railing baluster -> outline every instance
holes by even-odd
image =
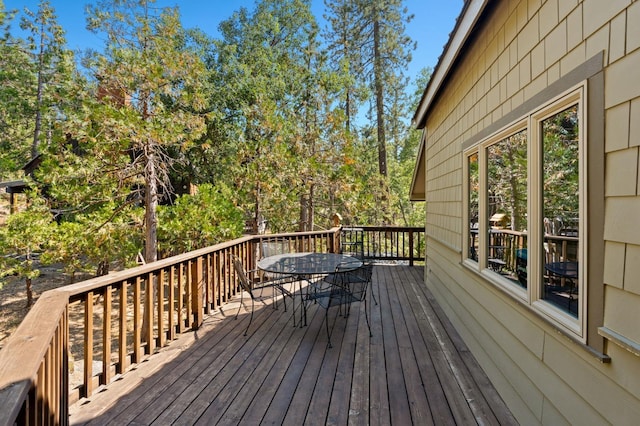
[[[94,341],[93,336],[93,292],[89,291],[85,296],[84,317],[84,321],[85,325],[84,330],[84,370],[83,374],[84,384],[84,396],[90,396],[93,392],[92,370],[93,358],[93,345]]]
[[[100,384],[104,385],[110,383],[111,379],[110,369],[111,361],[111,320],[112,298],[112,288],[109,284],[105,289],[103,296],[103,330],[102,339],[103,349],[102,364],[103,362],[102,374],[100,380]]]
[[[168,286],[168,340],[174,340],[176,335],[175,325],[176,307],[176,303],[175,296],[176,298],[175,285],[175,266],[173,265],[169,267]]]
[[[193,319],[192,328],[197,328],[201,326],[203,319],[202,315],[203,311],[203,276],[202,257],[198,257],[195,262],[192,263],[192,268],[193,270],[191,275],[192,299],[191,301],[192,305],[192,311]]]
[[[118,349],[119,353],[118,355],[119,359],[117,372],[122,375],[126,370],[128,365],[127,360],[128,357],[127,350],[127,300],[128,284],[127,280],[123,280],[120,284],[119,311],[119,340]]]
[[[38,424],[44,424],[44,417],[46,413],[45,404],[46,399],[45,366],[45,362],[43,362],[38,370],[37,379],[38,383],[42,385],[37,388],[37,401],[35,405],[35,418],[38,419]]]
[[[146,327],[144,331],[146,338],[145,354],[149,354],[153,353],[154,347],[153,324],[154,326],[154,299],[155,277],[152,271],[146,276],[145,299],[145,307],[144,312]]]
[[[212,310],[212,277],[211,270],[212,272],[211,262],[213,257],[211,254],[207,254],[204,258],[204,267],[203,271],[204,275],[204,299],[205,297],[204,313],[207,315],[211,314]]]
[[[165,269],[160,269],[157,278],[157,317],[158,315],[157,324],[158,333],[157,344],[159,348],[164,347],[166,343],[166,336],[164,328],[164,316],[165,318],[164,309],[164,301],[165,273]]]
[[[179,334],[183,333],[185,329],[184,306],[184,263],[181,262],[178,267],[178,281],[177,304],[177,308],[178,316],[177,314],[178,326],[178,332]]]
[[[141,317],[140,295],[141,289],[141,276],[136,276],[134,281],[133,298],[132,302],[134,314],[133,317],[133,363],[138,363],[142,361],[140,352],[141,348],[141,328],[142,324]]]
[[[52,424],[52,418],[53,412],[47,409],[46,405],[52,404],[54,396],[53,387],[54,386],[52,374],[53,355],[52,346],[50,345],[45,354],[45,358],[43,367],[44,375],[43,381],[44,385],[44,391],[45,399],[42,406],[46,408],[43,409],[43,416],[47,422],[44,424]]]

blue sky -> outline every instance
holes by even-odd
[[[417,50],[413,52],[413,60],[409,67],[408,74],[413,80],[421,69],[427,65],[434,68],[463,5],[463,0],[405,0],[405,5],[415,18],[407,27],[407,33],[417,44]],[[235,11],[242,7],[252,10],[256,0],[157,0],[156,6],[179,6],[183,26],[187,28],[197,27],[216,38],[218,24],[229,17]],[[66,31],[68,47],[75,50],[88,48],[101,49],[102,41],[85,29],[86,20],[84,11],[85,5],[92,2],[88,0],[49,0],[58,15],[58,21]],[[7,9],[22,9],[26,6],[32,10],[37,10],[38,0],[3,0]],[[320,23],[324,12],[324,0],[312,0],[312,10]]]

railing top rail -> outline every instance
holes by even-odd
[[[342,227],[335,227],[325,230],[306,231],[298,232],[279,233],[267,234],[253,235],[252,238],[277,238],[288,237],[307,236],[314,235],[335,233],[339,231]]]
[[[107,275],[89,279],[76,284],[71,284],[63,288],[72,296],[101,288],[107,285],[121,282],[128,279],[154,272],[182,263],[219,250],[223,250],[252,240],[255,236],[246,236],[231,241],[218,244],[189,252],[165,258],[154,262],[123,270],[114,272]]]
[[[59,320],[63,315],[66,309],[69,297],[69,293],[59,290],[51,290],[42,294],[0,352],[0,407],[2,407],[4,420],[0,420],[0,424],[13,421],[18,416],[20,408],[36,378],[37,373],[48,348],[48,342],[51,342],[58,328]]]
[[[497,228],[490,230],[491,234],[505,234],[519,236],[526,236],[529,234],[526,232],[513,230],[506,228]],[[545,233],[544,238],[549,240],[568,241],[579,241],[579,237],[564,235],[557,235]],[[475,229],[471,229],[471,232],[475,233],[479,232],[477,228],[473,228]]]
[[[230,241],[173,256],[150,263],[120,271],[114,272],[108,275],[94,278],[75,284],[65,286],[65,290],[71,297],[80,294],[90,291],[102,288],[107,285],[121,282],[128,279],[154,272],[170,267],[173,265],[185,262],[213,252],[230,248],[246,242],[268,238],[277,238],[307,236],[338,232],[339,228],[332,228],[325,231],[313,231],[293,233],[286,233],[259,235],[249,235]]]
[[[406,231],[423,232],[425,231],[424,227],[414,227],[392,226],[369,226],[349,225],[345,225],[341,228],[344,230],[352,230],[375,231],[388,231],[392,232],[399,231]]]

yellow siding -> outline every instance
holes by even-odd
[[[608,285],[623,288],[625,266],[625,254],[626,246],[625,244],[610,241],[605,243],[605,257],[604,280]]]
[[[620,289],[612,286],[608,286],[605,298],[605,324],[610,328],[630,339],[637,342],[640,341],[640,316],[638,313],[638,306],[640,306],[640,295],[628,291],[624,288]],[[629,312],[635,312],[635,315],[629,315]],[[629,284],[633,288],[636,284]],[[637,276],[632,280],[637,281]]]
[[[604,51],[605,122],[605,241],[595,242],[604,245],[605,260],[604,281],[605,289],[604,326],[635,342],[640,342],[640,163],[640,2],[628,0],[512,0],[500,2],[488,23],[478,32],[427,116],[426,128],[429,136],[425,147],[428,250],[429,266],[425,275],[428,284],[517,417],[525,424],[599,424],[603,423],[632,424],[640,417],[640,358],[611,342],[606,343],[605,352],[613,358],[611,364],[602,364],[539,317],[475,273],[461,266],[462,234],[462,144],[600,52]]]

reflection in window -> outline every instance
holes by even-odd
[[[527,242],[526,238],[527,218],[527,131],[523,130],[487,147],[487,217],[489,222],[486,228],[488,232],[486,250],[488,267],[492,269],[516,283],[527,288]]]
[[[575,105],[550,117],[541,122],[543,158],[542,170],[543,182],[543,212],[544,230],[543,249],[545,269],[544,282],[542,298],[577,317],[579,289],[578,283],[579,223],[579,139],[578,106]]]
[[[585,259],[586,255],[584,236],[585,201],[582,197],[587,193],[587,182],[584,175],[585,145],[580,129],[585,123],[583,103],[585,86],[581,84],[571,91],[538,107],[519,119],[475,144],[470,144],[465,153],[464,173],[466,194],[464,198],[466,222],[464,227],[468,244],[466,267],[478,272],[488,281],[507,292],[569,333],[584,341],[586,337],[587,280]]]
[[[468,212],[468,216],[470,224],[469,233],[469,249],[468,258],[477,261],[478,259],[478,241],[479,199],[479,179],[478,158],[478,154],[475,153],[468,157]]]

